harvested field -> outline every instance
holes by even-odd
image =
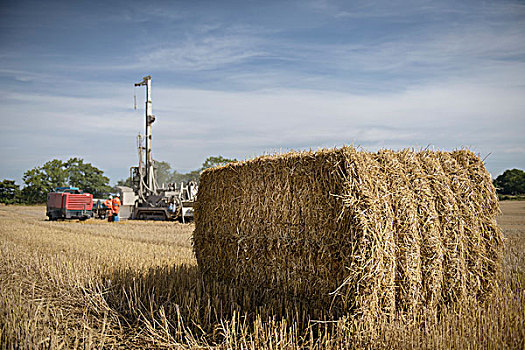
[[[220,284],[206,284],[199,275],[191,244],[193,225],[153,222],[124,222],[115,225],[100,221],[74,222],[49,222],[45,220],[45,207],[0,206],[0,348],[48,348],[52,349],[99,348],[195,348],[243,349],[374,348],[380,349],[431,348],[466,348],[477,349],[507,348],[522,349],[525,345],[525,202],[501,202],[502,215],[498,220],[507,239],[503,262],[503,283],[501,289],[488,303],[481,305],[474,303],[463,309],[446,308],[438,322],[421,313],[411,320],[398,317],[373,329],[346,316],[335,322],[303,321],[300,314],[301,304],[293,300],[275,301],[276,305],[262,305],[250,295]]]

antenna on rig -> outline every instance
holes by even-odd
[[[134,110],[137,110],[137,106],[136,91],[136,86],[134,86]]]

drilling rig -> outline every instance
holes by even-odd
[[[158,220],[179,220],[183,222],[193,218],[193,204],[196,198],[198,184],[191,182],[186,185],[171,183],[161,187],[157,184],[155,162],[152,155],[152,125],[156,119],[152,112],[151,89],[151,76],[145,76],[141,82],[135,83],[135,87],[146,86],[145,119],[145,136],[139,135],[137,139],[139,162],[138,167],[130,167],[130,177],[133,190],[137,198],[134,205],[131,215],[131,219]]]

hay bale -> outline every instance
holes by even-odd
[[[453,152],[404,150],[399,152],[384,150],[374,153],[358,151],[352,147],[338,149],[267,156],[208,170],[202,173],[195,215],[194,249],[200,269],[205,275],[246,289],[263,293],[275,293],[302,299],[319,307],[330,307],[356,313],[381,310],[388,315],[397,311],[411,312],[423,306],[434,310],[444,303],[457,302],[471,296],[481,299],[491,293],[496,285],[503,247],[503,236],[495,221],[499,208],[496,194],[489,175],[479,157],[466,149]]]

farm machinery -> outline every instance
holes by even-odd
[[[178,184],[172,183],[160,187],[157,182],[155,162],[152,155],[152,125],[156,119],[152,112],[151,89],[151,76],[145,76],[141,82],[135,84],[136,87],[146,86],[145,119],[145,136],[139,135],[137,139],[138,153],[139,162],[138,166],[130,168],[131,189],[122,187],[123,193],[133,191],[135,200],[131,212],[131,219],[158,220],[179,220],[183,222],[193,218],[193,204],[196,198],[197,192],[197,184],[193,182],[186,184],[182,183]]]
[[[91,218],[93,214],[93,195],[89,193],[85,193],[77,187],[58,187],[55,191],[47,194],[47,203],[46,214],[50,221],[61,219],[76,219],[85,220]]]

